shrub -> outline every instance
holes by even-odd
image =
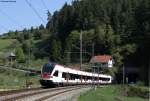
[[[144,82],[140,81],[139,81],[135,84],[139,86],[144,86]]]
[[[127,95],[130,96],[136,96],[144,98],[149,98],[149,93],[150,95],[149,90],[149,89],[144,87],[134,86],[129,86],[129,88],[127,92]]]

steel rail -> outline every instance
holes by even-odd
[[[25,89],[13,90],[4,91],[0,91],[0,97],[3,96],[7,96],[13,94],[15,94],[27,91],[39,90],[43,88],[39,87],[36,87],[38,88],[31,88]]]
[[[55,88],[44,89],[40,90],[42,89],[38,90],[33,91],[35,90],[29,90],[21,91],[21,93],[18,91],[16,94],[16,92],[8,94],[7,96],[6,94],[8,93],[4,94],[5,96],[1,96],[0,98],[0,100],[7,101],[12,101],[13,99],[13,101],[25,98],[26,97],[33,96],[39,94],[48,93],[46,92],[51,92],[59,90],[61,90],[65,89],[63,90],[72,88],[81,87],[79,86],[69,86],[65,87],[61,87]],[[21,94],[22,92],[24,94]],[[2,97],[4,98],[2,99],[1,97]]]
[[[51,94],[47,96],[45,96],[34,101],[43,101],[47,99],[67,92],[69,92],[74,90],[80,89],[81,87],[76,87],[76,88],[69,89],[64,91],[57,92],[53,94]],[[82,88],[83,88],[83,87]]]

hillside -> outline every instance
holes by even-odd
[[[10,51],[14,48],[12,47],[13,43],[17,40],[14,39],[0,39],[0,52],[5,51]]]
[[[8,65],[8,63],[5,64],[4,61],[6,62],[7,59],[6,58],[7,55],[12,52],[15,54],[16,54],[16,48],[18,43],[16,39],[0,39],[0,65],[5,65],[3,64],[7,65],[6,64]],[[40,70],[42,65],[48,61],[49,60],[41,59],[35,60],[31,59],[30,62],[31,60],[29,68]],[[33,40],[33,45],[31,46],[34,46],[38,44],[41,40]],[[26,65],[21,63],[20,65],[19,63],[20,66],[24,68],[27,67]],[[29,55],[25,56],[28,57],[28,56]],[[15,61],[14,64],[16,64]]]
[[[148,86],[148,74],[150,54],[149,55],[150,47],[150,18],[149,12],[150,10],[150,1],[148,0],[102,0],[75,0],[70,4],[65,4],[59,11],[55,11],[54,14],[47,13],[48,22],[44,28],[43,24],[36,28],[32,27],[29,29],[25,29],[22,31],[9,32],[1,37],[7,39],[5,40],[13,39],[17,40],[15,44],[11,45],[12,42],[7,42],[10,43],[10,48],[6,43],[2,41],[2,47],[4,51],[14,49],[17,54],[17,63],[20,65],[27,65],[30,59],[31,64],[40,60],[42,65],[47,60],[67,65],[70,64],[79,64],[80,50],[80,35],[82,31],[83,43],[83,63],[88,63],[90,58],[92,57],[92,43],[94,48],[94,55],[102,55],[107,54],[112,56],[115,61],[115,65],[114,67],[116,71],[112,71],[115,73],[119,73],[123,66],[128,67],[134,67],[138,69],[143,72],[138,74],[139,80],[144,81]]]

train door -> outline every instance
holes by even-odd
[[[83,80],[83,76],[81,75],[80,74],[81,83],[82,85]]]
[[[60,70],[58,74],[59,80],[60,81],[58,82],[63,83],[62,74],[62,72]]]
[[[66,76],[67,81],[67,85],[69,85],[70,75],[68,72]]]
[[[67,73],[65,72],[63,72],[62,75],[63,84],[66,84],[67,78]]]
[[[58,77],[59,72],[60,71],[56,70],[53,75],[53,81],[54,83],[58,83],[59,81],[59,75]]]

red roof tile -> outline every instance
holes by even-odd
[[[92,57],[92,60],[91,58],[90,63],[94,63],[98,62],[105,63],[112,59],[113,58],[109,55],[100,55]]]

